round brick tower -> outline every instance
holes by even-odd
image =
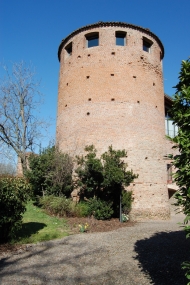
[[[164,113],[164,96],[162,70],[162,59],[164,55],[164,48],[158,37],[147,29],[137,26],[120,22],[99,22],[81,28],[73,32],[61,42],[58,52],[60,63],[56,140],[60,150],[75,155],[82,154],[86,145],[94,144],[100,154],[106,151],[111,144],[116,149],[126,149],[128,154],[127,163],[139,176],[131,186],[134,196],[132,214],[136,219],[146,217],[169,218],[169,211],[168,194],[166,184],[166,167],[163,159],[165,144]]]

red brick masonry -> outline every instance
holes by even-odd
[[[131,186],[134,196],[132,215],[135,219],[146,218],[168,218],[170,214],[167,189],[166,164],[164,160],[165,149],[164,101],[162,66],[162,60],[164,52],[163,46],[159,38],[148,30],[140,27],[123,23],[100,23],[87,26],[76,31],[63,40],[59,48],[60,69],[58,98],[57,129],[56,139],[60,149],[73,155],[82,154],[85,146],[90,144],[94,144],[99,153],[106,151],[110,145],[117,149],[126,149],[128,153],[127,163],[139,176]],[[99,46],[87,48],[85,35],[94,32],[99,32]],[[116,45],[115,31],[126,31],[126,46],[121,46]],[[143,51],[143,39],[151,43],[150,52]],[[72,53],[65,49],[72,41]]]

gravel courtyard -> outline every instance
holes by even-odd
[[[183,221],[183,214],[176,215],[173,213],[170,220],[166,221],[155,221],[141,222],[136,224],[132,227],[126,227],[110,232],[76,234],[59,240],[37,244],[38,245],[27,246],[25,250],[22,249],[12,253],[2,253],[0,256],[0,285],[51,285],[56,285],[60,284],[67,285],[137,285],[146,285],[150,284],[159,285],[186,285],[187,281],[180,267],[181,262],[189,259],[190,241],[185,239],[185,235],[183,230],[178,223]]]

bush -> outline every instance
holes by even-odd
[[[170,155],[170,158],[173,159],[173,164],[177,170],[173,176],[177,185],[179,188],[174,197],[177,199],[176,205],[179,206],[184,213],[186,217],[184,221],[185,226],[186,236],[188,239],[190,236],[190,178],[190,58],[182,61],[178,84],[175,86],[176,90],[173,100],[172,108],[170,112],[171,119],[173,120],[173,124],[177,125],[179,129],[177,135],[172,140],[175,144],[173,148],[178,148],[179,152],[176,156]],[[189,282],[187,283],[190,285],[190,262],[187,261],[182,264],[182,268],[186,270],[186,276]]]
[[[72,200],[67,198],[64,196],[60,197],[56,197],[52,195],[48,196],[41,197],[39,200],[39,204],[43,207],[42,208],[46,210],[49,214],[61,217],[67,217],[74,216],[75,214],[75,204]]]
[[[114,212],[112,208],[112,202],[107,202],[99,199],[93,198],[92,198],[87,202],[89,206],[89,214],[94,216],[95,218],[99,220],[103,220],[110,219],[112,216]]]
[[[10,178],[1,178],[0,181],[0,242],[5,242],[14,237],[17,231],[21,228],[22,222],[22,215],[26,209],[25,204],[29,198],[30,192],[30,185],[25,179],[21,178]]]
[[[39,155],[31,155],[29,158],[29,165],[30,169],[25,174],[32,186],[34,199],[36,199],[36,196],[49,195],[60,196],[64,195],[69,197],[73,189],[72,184],[72,174],[73,164],[72,160],[68,154],[61,153],[56,147],[48,147],[42,151]]]
[[[89,146],[85,146],[85,151],[88,153],[84,156],[76,156],[78,166],[75,171],[77,175],[76,182],[76,188],[80,189],[80,200],[85,198],[90,199],[94,197],[99,201],[102,200],[105,206],[109,205],[107,210],[110,214],[110,206],[113,209],[112,213],[115,218],[119,216],[120,195],[126,187],[130,185],[138,175],[134,174],[132,170],[127,170],[127,165],[125,161],[127,154],[125,150],[115,150],[110,146],[107,152],[103,153],[99,159],[96,155],[96,150],[93,145]],[[128,197],[125,202],[125,209],[130,209],[131,204],[127,202]],[[96,215],[107,217],[106,210],[105,211],[105,215],[101,209],[101,215]],[[109,202],[110,200],[112,203],[112,207]]]
[[[122,212],[125,214],[129,214],[129,213],[131,209],[133,197],[132,199],[132,191],[124,191],[126,190],[122,191]]]
[[[84,201],[82,201],[80,202],[79,203],[75,205],[75,207],[74,211],[76,216],[79,217],[87,217],[91,215],[91,211],[89,205],[90,204]]]

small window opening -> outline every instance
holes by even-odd
[[[114,76],[114,74],[111,74],[111,76]]]
[[[88,54],[88,57],[90,57],[90,54]]]
[[[116,45],[123,46],[127,45],[126,44],[126,32],[120,31],[116,31],[115,35],[116,39]]]
[[[133,76],[133,78],[136,78],[136,76]]]
[[[113,55],[115,55],[115,52],[110,53]]]
[[[79,58],[81,58],[80,54],[78,57]]]
[[[91,78],[89,77],[91,76],[86,76],[87,79]]]
[[[115,101],[115,98],[111,98],[111,101]]]
[[[68,87],[68,82],[67,85]]]
[[[72,54],[72,42],[68,44],[65,48],[66,51],[69,56],[73,55]]]
[[[155,86],[155,83],[153,83],[153,86]]]
[[[87,112],[87,115],[90,115],[90,112]]]
[[[64,106],[67,107],[67,104]]]
[[[88,98],[88,101],[91,101],[91,98]]]
[[[173,179],[172,174],[172,164],[167,164],[167,183],[172,183],[172,177]]]
[[[97,33],[92,33],[88,34],[85,36],[86,38],[87,47],[90,48],[95,46],[99,46],[99,33],[95,32]]]
[[[150,50],[153,43],[149,40],[147,38],[143,38],[143,51],[150,53]]]
[[[140,101],[137,101],[137,103],[140,103]]]

